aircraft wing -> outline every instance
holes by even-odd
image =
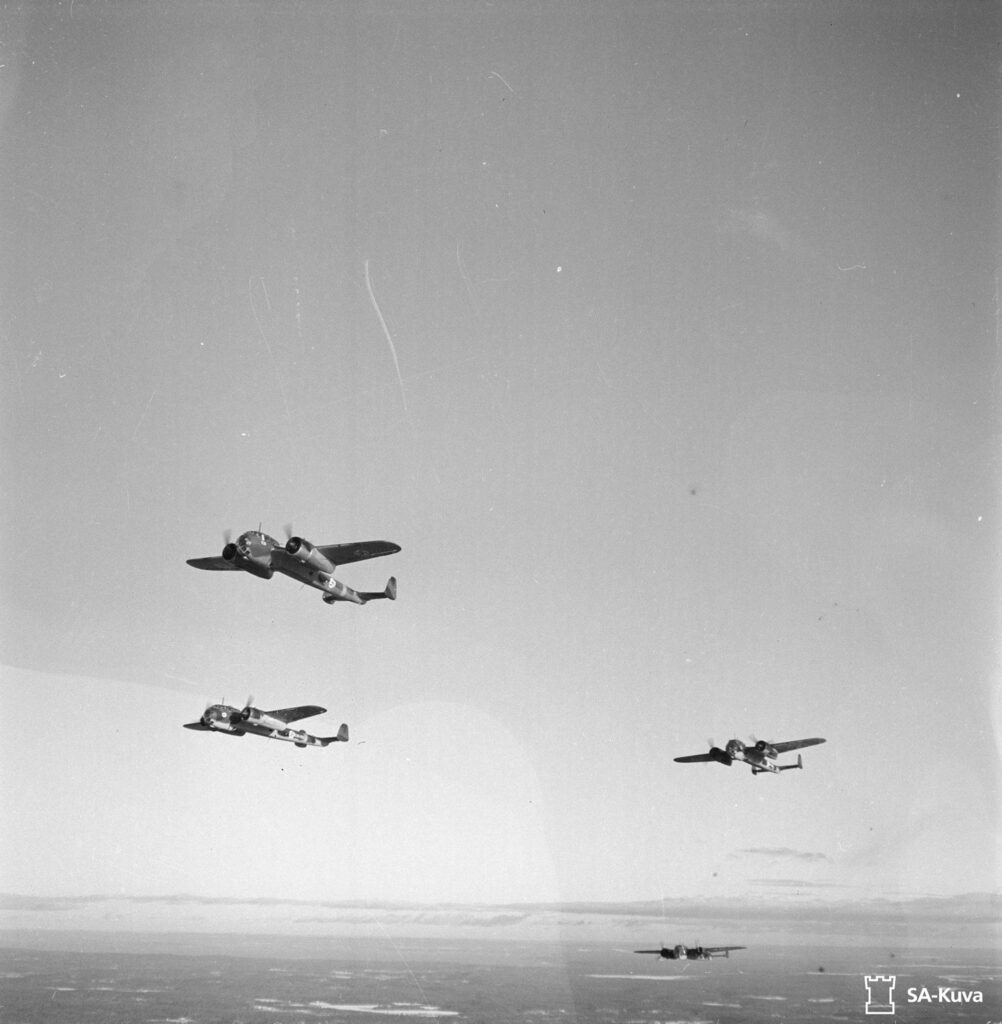
[[[205,724],[200,721],[196,722],[184,724],[184,728],[202,731],[212,731]]]
[[[726,952],[736,950],[746,949],[748,947],[738,946],[729,946],[725,947],[703,947],[703,952],[712,954],[715,953]]]
[[[775,743],[771,744],[778,754],[810,746],[821,744],[827,741],[823,738],[809,738],[800,740]]]
[[[710,753],[703,753],[705,754],[688,755],[674,758],[675,762],[683,763],[706,762],[710,762],[716,760]]]
[[[327,709],[319,706],[300,706],[290,708],[267,711],[265,714],[270,717],[284,722],[287,724],[305,718],[318,715],[325,713]]]
[[[655,950],[637,950],[633,952],[641,954],[652,954],[661,955],[662,951],[660,948]]]
[[[391,542],[380,540],[375,541],[328,545],[315,545],[316,549],[322,553],[330,562],[336,566],[396,553],[401,550],[400,546]]]
[[[186,560],[186,564],[199,569],[217,571],[226,571],[235,570],[240,571],[237,565],[224,559],[220,556],[209,556],[211,557],[195,558]]]

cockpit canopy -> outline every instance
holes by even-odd
[[[259,531],[247,531],[239,536],[236,542],[236,547],[239,554],[246,558],[257,558],[270,553],[273,549],[283,547],[275,539]]]
[[[231,724],[236,718],[237,714],[236,710],[229,706],[224,704],[217,704],[208,706],[202,716],[203,723],[208,724],[212,722],[217,722],[223,724]]]

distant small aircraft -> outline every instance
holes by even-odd
[[[658,955],[663,958],[673,960],[708,960],[714,957],[729,957],[729,952],[748,948],[741,946],[715,947],[704,947],[700,945],[690,947],[680,944],[673,947],[664,947],[653,950],[638,950],[633,952],[640,954],[649,954]]]
[[[376,599],[395,600],[397,591],[396,579],[391,576],[382,592],[362,592],[353,590],[335,579],[333,574],[337,566],[399,552],[399,545],[381,540],[375,541],[315,546],[301,537],[291,536],[284,545],[259,530],[244,532],[234,544],[227,539],[221,555],[188,559],[187,564],[198,569],[216,571],[242,570],[264,579],[270,579],[276,571],[323,592],[323,601],[328,604],[345,601],[361,605]]]
[[[325,713],[326,709],[318,706],[304,706],[266,711],[262,711],[252,706],[252,698],[248,698],[247,704],[242,710],[222,703],[208,706],[198,721],[185,724],[185,728],[202,731],[212,731],[234,736],[256,735],[295,743],[298,747],[317,746],[325,747],[336,742],[347,742],[349,738],[348,724],[342,723],[337,735],[328,737],[318,737],[301,730],[289,729],[290,722]]]
[[[681,763],[704,762],[716,762],[729,766],[735,761],[742,761],[750,765],[753,775],[768,772],[776,773],[781,771],[793,769],[802,769],[802,759],[799,754],[795,764],[780,765],[771,763],[782,753],[827,742],[822,738],[810,738],[800,740],[775,743],[758,740],[752,745],[745,745],[741,740],[731,739],[723,750],[711,744],[709,753],[676,757],[675,761]]]

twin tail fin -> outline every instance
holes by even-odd
[[[349,729],[347,723],[342,723],[338,732],[335,736],[329,737],[319,737],[321,744],[325,747],[336,742],[347,742],[349,739]]]

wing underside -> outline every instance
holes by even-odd
[[[401,551],[400,546],[394,543],[381,540],[328,545],[315,545],[316,549],[324,555],[335,566],[342,565],[395,553]]]
[[[800,740],[775,743],[770,745],[779,753],[785,753],[794,750],[806,747],[820,744],[826,741],[822,738],[810,738]]]
[[[228,561],[220,556],[210,556],[207,557],[187,559],[186,563],[191,566],[199,569],[215,571],[239,571],[239,567],[233,563]]]
[[[688,755],[674,758],[674,762],[683,763],[708,762],[716,760],[710,753],[703,753],[705,754]]]
[[[309,705],[289,708],[273,710],[264,713],[271,718],[285,722],[287,724],[301,719],[318,715],[325,713],[327,709],[319,706],[310,706]]]

